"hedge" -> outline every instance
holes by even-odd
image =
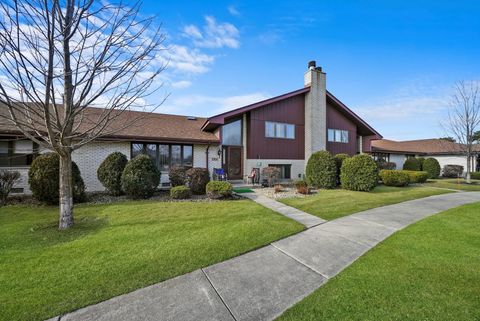
[[[460,165],[445,165],[443,169],[442,177],[443,176],[449,178],[453,178],[462,177],[463,175],[463,173],[464,167]]]
[[[434,158],[427,158],[424,162],[422,168],[422,170],[428,173],[428,178],[432,179],[436,179],[440,176],[441,168],[439,162]]]
[[[388,186],[403,187],[408,185],[410,181],[410,177],[405,171],[399,170],[381,170],[379,174],[380,177],[384,185]]]
[[[186,173],[187,169],[186,167],[178,166],[174,166],[170,168],[169,173],[169,177],[170,183],[172,187],[184,185],[186,184]]]
[[[340,153],[335,155],[334,158],[336,165],[336,184],[339,185],[340,183],[340,179],[341,167],[343,163],[344,160],[350,157],[349,155],[344,153]]]
[[[403,167],[404,170],[419,171],[421,170],[421,162],[416,158],[409,158],[404,162]]]
[[[341,170],[341,180],[342,188],[350,190],[361,191],[370,191],[376,186],[378,179],[378,168],[374,160],[368,155],[364,154],[360,154],[344,160]]]
[[[475,179],[480,180],[480,172],[471,172],[471,179]]]
[[[173,199],[187,199],[191,197],[191,189],[183,185],[180,186],[176,186],[171,188],[170,191],[170,197]]]
[[[413,171],[403,170],[408,176],[409,174],[410,182],[411,183],[424,183],[427,181],[428,177],[428,173],[424,171]]]
[[[424,157],[417,157],[418,162],[419,160],[420,166],[420,170],[423,171],[424,171],[423,166],[425,159]]]
[[[209,171],[205,168],[191,168],[186,171],[186,181],[187,185],[191,190],[193,194],[201,195],[205,194],[206,190],[206,185],[210,180]]]
[[[31,164],[28,174],[28,182],[33,195],[38,201],[51,205],[58,204],[59,200],[59,187],[60,189],[59,174],[60,160],[58,154],[54,153],[46,153],[36,157]],[[73,201],[77,203],[85,201],[86,197],[85,192],[85,185],[78,167],[75,162],[72,161],[72,183]]]
[[[145,199],[151,197],[156,190],[160,182],[161,173],[152,161],[148,155],[139,155],[128,162],[122,174],[122,187],[127,196],[134,199]]]
[[[319,151],[312,154],[309,159],[307,163],[306,170],[306,178],[308,183],[313,186],[319,188],[330,189],[336,187],[337,181],[336,177],[337,171],[335,160],[333,156],[329,152],[325,151]]]
[[[97,176],[102,185],[105,187],[109,194],[116,196],[123,194],[121,178],[124,169],[128,161],[127,157],[123,153],[119,152],[114,152],[107,156],[103,162],[102,162],[97,170]]]
[[[207,196],[211,199],[218,199],[230,197],[232,194],[233,189],[232,185],[228,182],[224,181],[210,181],[206,186],[206,192]]]

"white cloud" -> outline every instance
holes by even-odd
[[[214,62],[214,57],[210,55],[203,53],[197,49],[188,48],[188,47],[180,45],[171,45],[164,55],[158,57],[159,60],[164,59],[168,64],[167,70],[171,70],[175,72],[181,72],[191,74],[197,74],[206,72],[209,70],[209,66]]]
[[[192,85],[191,81],[185,80],[180,80],[182,81],[173,82],[171,85],[172,88],[177,89],[184,89],[190,87]]]
[[[240,16],[241,14],[238,10],[234,5],[229,5],[227,9],[228,9],[229,13],[234,16]]]
[[[185,36],[193,40],[194,45],[198,47],[211,48],[223,48],[221,47],[238,48],[240,45],[239,36],[240,34],[238,29],[233,24],[227,23],[217,23],[216,19],[212,16],[205,16],[205,24],[201,29],[194,25],[188,25],[183,28]]]

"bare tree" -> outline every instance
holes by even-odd
[[[111,4],[103,1],[83,0],[1,0],[0,5],[0,105],[4,112],[0,113],[25,136],[43,148],[54,151],[60,157],[60,208],[59,229],[67,229],[74,224],[73,211],[71,155],[73,151],[101,136],[111,134],[131,125],[130,121],[120,124],[116,120],[127,110],[140,108],[152,111],[162,103],[147,105],[144,98],[162,86],[156,80],[166,66],[159,59],[165,37],[158,26],[154,26],[154,17],[144,17],[139,13],[140,6],[138,2],[129,7],[123,3]],[[94,106],[101,108],[92,112]]]
[[[471,163],[474,156],[478,143],[475,134],[480,128],[480,82],[476,81],[465,82],[461,81],[456,84],[452,96],[449,113],[446,121],[442,124],[448,135],[454,138],[458,145],[459,151],[465,156],[467,160],[466,179],[467,183],[471,183]]]

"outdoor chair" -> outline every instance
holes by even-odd
[[[214,181],[226,181],[227,179],[227,175],[224,169],[222,168],[214,168],[213,171],[212,177]]]
[[[251,183],[252,185],[259,184],[260,176],[260,169],[258,168],[252,168],[251,172],[250,173],[247,177],[247,183]]]

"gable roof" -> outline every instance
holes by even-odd
[[[403,141],[396,141],[384,139],[372,141],[372,152],[381,152],[396,153],[400,154],[403,153],[425,155],[458,154],[462,152],[462,145],[460,144],[440,139],[427,139]],[[475,146],[475,150],[480,152],[480,145]]]

